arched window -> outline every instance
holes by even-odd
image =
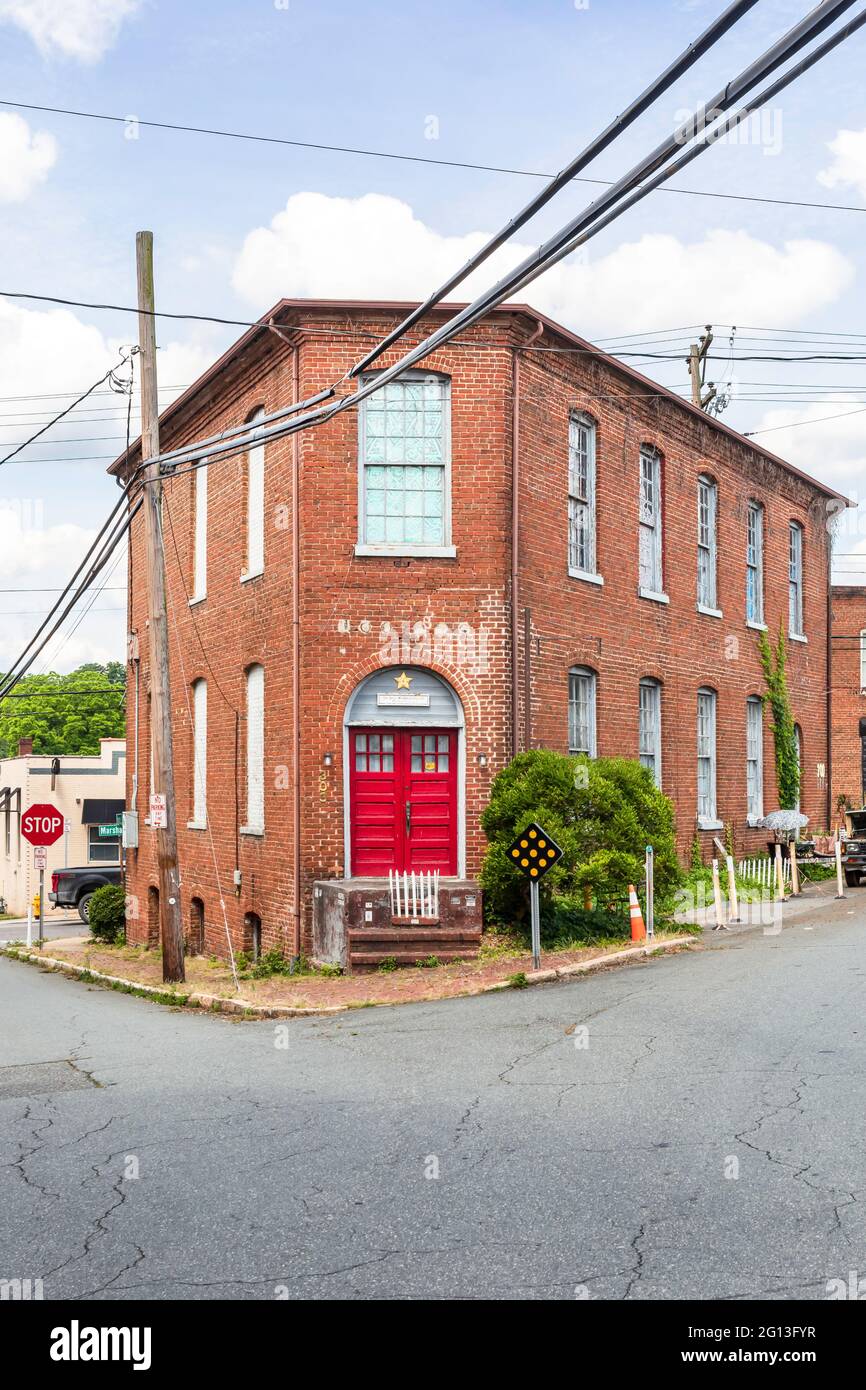
[[[208,511],[208,471],[207,461],[203,461],[192,473],[194,524],[193,565],[193,580],[191,602],[199,601],[205,598],[207,590],[207,533]]]
[[[642,592],[649,596],[660,596],[663,591],[662,487],[661,468],[661,456],[656,448],[645,443],[640,450],[639,539],[639,585]]]
[[[193,684],[192,690],[193,696],[193,814],[190,828],[204,828],[207,823],[207,684],[205,679],[198,679]]]
[[[639,756],[641,765],[650,771],[656,786],[661,786],[661,685],[656,679],[645,678],[640,681],[639,690]]]
[[[158,887],[152,885],[148,887],[147,904],[147,926],[148,930],[147,937],[148,948],[152,949],[158,946],[160,942],[160,895]]]
[[[762,505],[754,500],[750,500],[748,506],[746,558],[746,618],[749,623],[759,626],[763,624],[764,603],[763,594],[763,551],[764,511]]]
[[[760,697],[752,696],[746,700],[746,758],[747,780],[747,819],[750,824],[756,824],[763,816],[763,702]]]
[[[717,508],[718,492],[716,483],[709,477],[702,475],[698,479],[697,597],[698,608],[717,611]]]
[[[265,443],[251,445],[247,452],[246,485],[247,533],[246,564],[241,579],[246,580],[262,574],[264,570],[264,496],[265,474]],[[264,409],[260,407],[250,416],[250,423],[254,424],[264,416]]]
[[[244,919],[244,949],[251,957],[253,961],[258,961],[261,957],[262,935],[262,925],[260,916],[252,912],[247,912]]]
[[[569,538],[568,561],[569,571],[576,576],[596,577],[596,423],[589,415],[577,412],[571,415],[569,425],[569,455],[568,510]]]
[[[717,695],[712,688],[702,688],[698,691],[697,710],[697,809],[699,826],[703,828],[714,828],[717,821],[716,787],[717,783],[716,749]]]
[[[866,630],[861,630],[860,635],[860,684],[861,694],[866,688]]]
[[[363,401],[359,410],[359,553],[451,553],[450,486],[450,379],[442,375],[418,371],[406,373]]]
[[[188,939],[187,947],[190,955],[203,955],[205,943],[205,912],[203,900],[198,897],[192,897],[190,901]]]
[[[791,522],[789,526],[789,635],[793,637],[802,637],[804,633],[803,602],[803,527],[797,522]]]
[[[244,833],[264,834],[264,671],[262,665],[252,665],[246,674],[247,760],[247,803],[246,822],[242,829]]]
[[[589,668],[577,666],[569,671],[569,699],[568,742],[570,754],[584,754],[595,758],[597,749],[596,732],[596,696],[597,680],[596,673]]]

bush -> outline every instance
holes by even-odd
[[[89,916],[89,927],[92,937],[102,942],[120,944],[125,941],[125,892],[121,885],[104,885],[96,890],[90,899]]]
[[[682,877],[676,853],[673,805],[655,786],[651,774],[638,763],[622,758],[573,758],[548,750],[532,750],[517,755],[495,780],[481,823],[489,842],[481,874],[486,913],[492,920],[507,923],[528,919],[528,884],[507,859],[507,851],[511,841],[533,821],[540,823],[559,845],[564,855],[542,881],[542,915],[550,920],[551,901],[563,900],[556,912],[578,912],[585,888],[594,896],[599,907],[626,898],[630,882],[639,887],[643,880],[646,845],[653,845],[655,857],[655,887],[657,903],[671,897]]]

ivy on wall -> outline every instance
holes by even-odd
[[[799,801],[800,787],[800,773],[796,734],[787,683],[786,668],[787,651],[783,625],[780,621],[779,634],[774,653],[765,631],[758,632],[760,656],[767,689],[763,699],[771,714],[780,809],[795,809]]]

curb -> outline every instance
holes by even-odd
[[[175,992],[169,987],[143,984],[60,959],[40,956],[19,948],[0,948],[0,953],[17,960],[38,965],[51,972],[58,972],[92,981],[123,992],[150,997],[167,1006],[197,1008],[207,1012],[259,1018],[304,1018],[328,1016],[352,1011],[361,1006],[354,1000],[341,1005],[311,1008],[276,1005],[265,1005],[194,991],[189,993]],[[539,985],[601,970],[609,966],[696,944],[695,936],[682,936],[654,944],[633,947],[587,961],[525,973],[525,985]],[[442,996],[442,1001],[499,992],[515,988],[512,979],[505,979],[456,995]],[[389,1007],[403,1004],[439,1002],[428,997],[423,999],[387,1000],[368,1007]]]

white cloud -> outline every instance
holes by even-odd
[[[818,174],[818,181],[826,187],[835,188],[839,186],[855,188],[862,197],[866,198],[866,130],[856,131],[842,129],[828,145],[834,160],[829,167]]]
[[[22,117],[13,113],[0,113],[0,202],[19,202],[25,200],[39,183],[43,181],[56,161],[58,149],[54,136],[47,132],[31,132],[29,125]]]
[[[586,336],[643,331],[681,322],[749,322],[788,326],[836,299],[853,279],[853,267],[839,251],[827,243],[802,239],[774,245],[739,231],[715,230],[692,244],[667,234],[647,234],[596,256],[592,245],[548,272],[518,295]],[[350,200],[308,192],[293,195],[267,227],[254,228],[245,239],[232,274],[235,288],[258,311],[282,296],[418,299],[426,294],[463,263],[488,238],[485,232],[446,237],[419,220],[405,202],[377,193]],[[516,244],[500,249],[457,293],[465,299],[491,283],[535,247]]]
[[[88,63],[98,61],[115,42],[123,22],[139,8],[140,0],[0,0],[0,20],[13,24],[26,32],[44,57],[69,57]]]

